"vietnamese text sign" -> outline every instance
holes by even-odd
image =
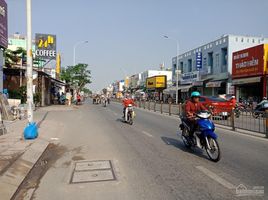
[[[7,26],[7,5],[5,1],[6,0],[0,0],[0,46],[6,48],[7,48],[8,44],[7,35],[8,35]]]
[[[196,55],[196,69],[198,72],[201,68],[202,70],[202,52],[197,52]]]
[[[263,45],[259,45],[254,47],[246,49],[236,52],[233,53],[233,57],[232,74],[233,78],[236,78],[254,76],[263,75],[264,73],[264,47]]]
[[[200,78],[199,71],[194,71],[196,72],[190,72],[182,74],[181,79],[181,84],[187,84],[195,82],[200,80]]]
[[[35,55],[36,58],[45,59],[56,59],[57,54],[56,51],[56,35],[44,34],[36,34],[35,37],[35,42],[36,46]]]

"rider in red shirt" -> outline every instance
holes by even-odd
[[[187,101],[185,107],[185,112],[187,121],[187,125],[188,123],[191,129],[190,134],[191,135],[192,135],[196,127],[196,123],[195,118],[196,113],[200,111],[204,111],[208,109],[200,102],[199,101],[200,97],[200,93],[196,91],[195,91],[191,93],[191,99]]]
[[[131,98],[130,98],[129,94],[126,94],[124,99],[123,99],[122,103],[124,107],[123,112],[124,116],[123,114],[123,119],[125,116],[125,111],[127,107],[131,104],[134,106],[135,106],[135,103],[133,99]]]

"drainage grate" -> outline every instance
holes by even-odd
[[[81,183],[92,182],[111,181],[116,180],[111,161],[110,160],[92,161],[87,161],[84,160],[80,161],[76,161],[75,164],[74,170],[72,175],[70,183]]]

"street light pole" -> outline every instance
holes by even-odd
[[[88,43],[88,41],[81,41],[77,42],[74,46],[73,51],[73,66],[75,66],[76,62],[76,47],[81,44]]]
[[[179,73],[180,73],[182,72],[176,70],[179,70],[179,44],[178,40],[177,40],[173,38],[171,38],[165,35],[164,37],[163,35],[164,38],[172,40],[176,42],[176,67],[175,71],[176,75],[176,104],[178,104],[178,87],[179,77]]]
[[[33,84],[32,65],[32,34],[31,9],[31,0],[26,0],[27,22],[27,118],[29,123],[32,123],[33,121]]]

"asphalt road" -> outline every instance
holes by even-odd
[[[56,140],[60,149],[66,149],[59,159],[51,166],[37,185],[34,195],[34,199],[110,199],[129,199],[133,200],[146,199],[180,199],[184,200],[211,199],[268,199],[267,191],[264,197],[249,196],[241,197],[236,197],[236,187],[241,184],[250,189],[255,186],[260,186],[267,190],[268,184],[268,140],[236,134],[226,130],[217,130],[220,145],[222,152],[222,158],[218,163],[214,163],[209,160],[204,152],[197,150],[187,150],[178,136],[178,119],[154,113],[140,109],[136,109],[137,117],[132,126],[121,122],[122,110],[121,104],[113,103],[105,107],[88,102],[75,111],[49,113],[46,120],[54,121],[61,125],[52,140]],[[114,181],[69,184],[73,173],[74,163],[79,160],[111,160],[116,178]]]

